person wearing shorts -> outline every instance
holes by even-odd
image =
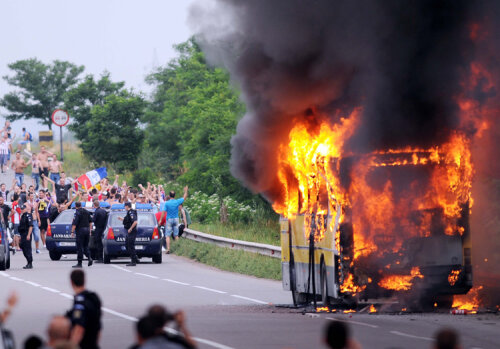
[[[161,221],[166,214],[165,234],[166,238],[167,248],[166,254],[170,254],[170,239],[173,235],[174,240],[177,240],[179,231],[178,228],[179,221],[178,217],[179,207],[184,202],[187,197],[188,193],[188,188],[187,185],[184,189],[184,193],[183,198],[175,199],[175,192],[170,190],[169,196],[169,200],[164,203],[162,209],[162,214],[160,220]]]
[[[4,173],[4,165],[6,168],[8,161],[8,157],[10,144],[10,140],[8,139],[7,135],[4,135],[0,142],[0,164],[1,172]]]

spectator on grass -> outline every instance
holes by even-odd
[[[20,142],[19,140],[18,146],[18,150],[21,151],[23,146],[26,145],[26,148],[29,152],[31,149],[30,143],[31,141],[31,136],[30,132],[27,131],[25,127],[23,127],[22,130],[22,138]]]
[[[361,349],[360,344],[355,340],[351,338],[349,328],[346,323],[340,321],[334,320],[329,323],[325,328],[324,341],[328,348],[333,349]]]

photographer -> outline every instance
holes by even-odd
[[[192,337],[185,324],[185,316],[182,310],[173,314],[169,312],[161,305],[153,305],[148,310],[147,314],[142,318],[138,327],[138,334],[139,344],[132,348],[149,349],[169,347],[192,349],[197,347],[196,343]],[[173,322],[175,323],[176,330],[169,332],[165,331],[164,327]]]

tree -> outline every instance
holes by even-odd
[[[64,96],[64,107],[70,114],[72,122],[69,126],[70,130],[75,133],[76,137],[81,141],[87,137],[88,131],[86,127],[87,122],[91,119],[91,111],[94,106],[99,105],[104,105],[106,98],[113,94],[127,94],[123,89],[125,82],[111,82],[109,73],[105,72],[97,82],[92,75],[87,75],[82,83],[66,92]]]
[[[69,62],[55,60],[52,64],[48,65],[34,58],[30,59],[17,61],[8,65],[9,69],[14,70],[14,76],[3,76],[9,85],[16,87],[17,90],[6,94],[0,101],[0,105],[6,108],[11,113],[6,116],[11,121],[23,119],[40,119],[42,123],[46,125],[51,129],[52,125],[51,116],[53,111],[62,105],[64,93],[78,82],[78,76],[84,71],[84,66],[78,66]]]
[[[82,133],[86,135],[80,139],[81,143],[81,148],[85,156],[97,163],[111,163],[118,172],[137,170],[137,160],[141,150],[144,137],[144,131],[139,127],[139,123],[143,115],[146,103],[141,97],[125,91],[121,91],[120,94],[112,94],[106,97],[102,105],[95,105],[90,108],[90,117],[83,126]]]
[[[231,147],[230,140],[236,129],[237,122],[244,113],[245,107],[239,100],[238,92],[230,85],[228,73],[224,69],[209,67],[206,63],[204,55],[195,41],[192,39],[175,47],[180,55],[167,65],[148,76],[147,81],[155,86],[151,108],[145,119],[148,124],[146,131],[147,156],[157,158],[156,163],[161,165],[164,158],[170,159],[165,168],[156,168],[161,173],[180,180],[186,183],[195,190],[200,190],[208,194],[218,193],[219,197],[229,195],[238,200],[252,200],[256,198],[231,175],[229,164]]]

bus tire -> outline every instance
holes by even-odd
[[[323,306],[329,307],[330,305],[330,299],[328,295],[328,284],[326,268],[324,262],[325,261],[322,261],[320,267],[320,274],[321,280],[320,278],[321,292],[321,298]]]
[[[60,260],[62,255],[61,253],[53,251],[49,251],[49,256],[51,260],[56,261]]]
[[[292,293],[292,296],[293,302],[295,306],[307,304],[308,300],[307,293],[303,293],[296,291],[296,280],[294,258],[292,253],[290,256],[290,281]]]

